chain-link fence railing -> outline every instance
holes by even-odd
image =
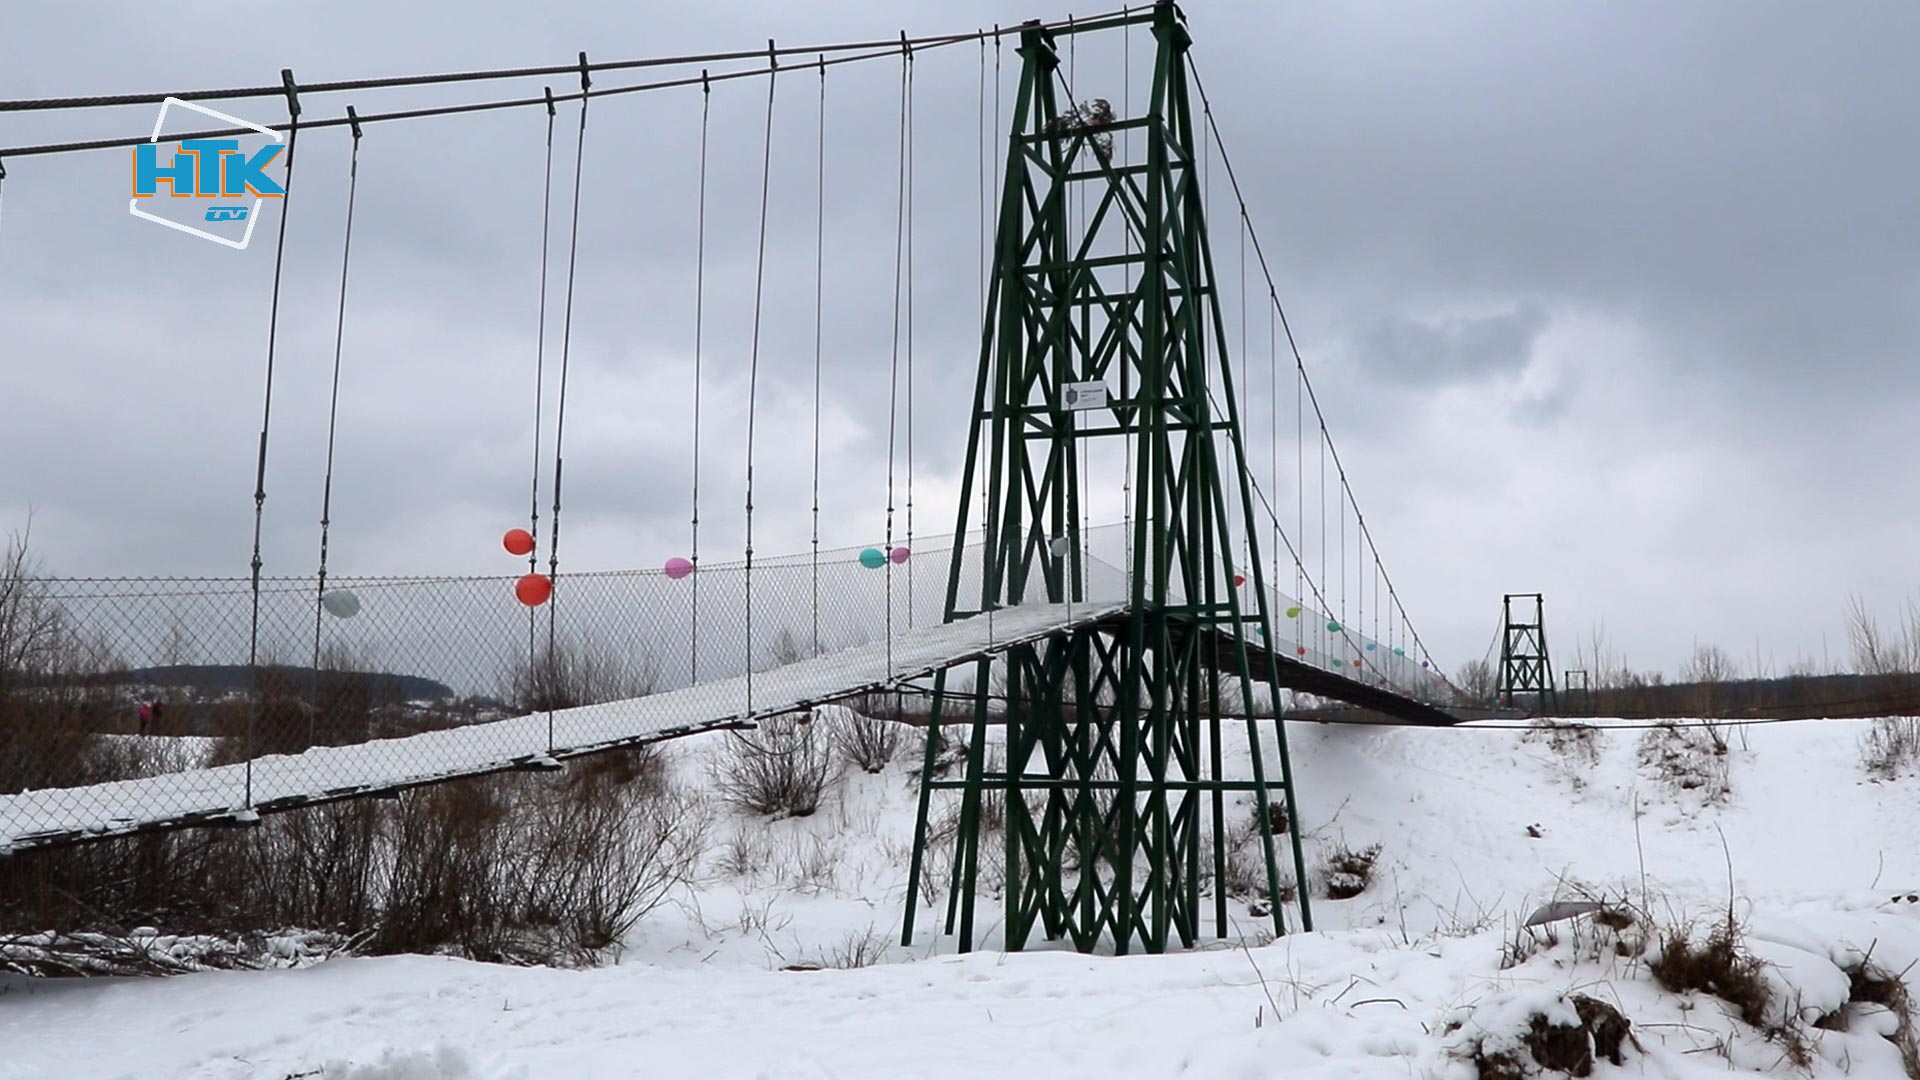
[[[961,609],[979,606],[982,554],[975,542],[955,562],[951,545],[889,551],[849,548],[742,563],[708,564],[681,576],[658,570],[561,574],[546,605],[529,608],[516,599],[514,577],[329,577],[323,594],[312,579],[264,579],[256,594],[249,579],[21,579],[0,592],[0,834],[17,838],[83,820],[113,830],[177,818],[185,807],[231,811],[324,797],[380,777],[416,782],[530,759],[555,748],[554,714],[573,746],[591,743],[609,728],[604,708],[583,727],[572,707],[631,700],[633,710],[661,691],[726,680],[871,643],[890,643],[903,634],[942,623],[952,578]],[[1424,697],[1439,685],[1390,642],[1376,642],[1274,590],[1269,597],[1278,654]],[[1084,602],[1125,600],[1130,536],[1117,524],[1083,534]],[[648,719],[662,730],[739,715],[736,702],[708,716]]]

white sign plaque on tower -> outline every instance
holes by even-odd
[[[1103,382],[1092,381],[1090,382],[1075,382],[1063,384],[1062,405],[1066,410],[1075,411],[1104,408],[1108,406],[1109,396],[1107,387]]]

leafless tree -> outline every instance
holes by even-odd
[[[38,566],[30,555],[30,525],[25,529],[8,535],[4,552],[0,552],[0,695],[12,691],[24,676],[45,670],[58,650],[61,635],[61,620],[57,607],[46,599],[38,574]]]
[[[1712,684],[1731,681],[1740,677],[1739,664],[1725,650],[1716,645],[1696,645],[1694,652],[1684,669],[1683,676],[1686,681],[1698,683]]]
[[[1461,692],[1470,702],[1484,703],[1493,701],[1497,684],[1497,672],[1494,666],[1482,658],[1463,663],[1456,673],[1455,681]]]
[[[1877,675],[1912,673],[1920,670],[1920,604],[1912,595],[1907,598],[1899,626],[1890,630],[1882,627],[1861,596],[1851,595],[1848,602],[1847,622],[1854,669],[1860,674]]]

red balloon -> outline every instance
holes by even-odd
[[[1306,646],[1297,646],[1296,651],[1297,655],[1304,656],[1307,654],[1308,650]]]
[[[520,528],[514,528],[507,531],[503,537],[503,546],[508,553],[517,556],[524,556],[529,554],[535,549],[535,540],[533,536],[528,530]]]
[[[1246,579],[1243,575],[1237,574],[1236,573],[1233,577],[1233,582],[1236,587],[1244,586]]]
[[[517,599],[526,606],[535,607],[545,603],[550,598],[552,591],[552,583],[550,578],[543,575],[530,573],[519,578],[515,585],[515,594]]]

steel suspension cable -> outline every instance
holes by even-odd
[[[1280,421],[1278,387],[1277,327],[1269,308],[1269,409],[1270,431],[1270,474],[1275,496],[1279,498],[1280,472],[1280,434],[1279,429]],[[1272,589],[1279,592],[1281,578],[1279,523],[1277,519],[1272,522],[1274,537],[1270,546],[1272,561]],[[1277,626],[1270,628],[1269,649],[1277,649],[1278,643]]]
[[[1123,503],[1123,545],[1127,591],[1131,596],[1131,580],[1134,554],[1132,521],[1134,496],[1132,483],[1133,465],[1133,425],[1127,425],[1123,433],[1123,459],[1121,463]],[[1131,21],[1123,29],[1123,62],[1122,111],[1124,119],[1131,120]],[[1133,290],[1132,259],[1134,252],[1134,235],[1131,227],[1123,230],[1123,295],[1131,298]],[[1121,162],[1123,171],[1130,167],[1131,128],[1119,133]],[[1122,335],[1121,400],[1128,398],[1127,373],[1130,365],[1124,353],[1127,336]],[[1123,9],[1130,15],[1130,7]]]
[[[979,267],[977,280],[978,294],[976,309],[983,320],[987,317],[989,227],[988,223],[987,120],[987,65],[986,38],[980,40],[978,76],[976,153],[977,157],[977,185]],[[982,573],[984,579],[986,554],[986,527],[988,504],[986,476],[986,446],[984,440],[975,439],[974,474],[981,493]],[[991,350],[991,335],[984,349]],[[970,425],[978,425],[978,418],[969,420]]]
[[[528,552],[528,574],[537,574],[539,522],[539,489],[544,410],[544,352],[548,289],[553,149],[553,140],[557,111],[552,102],[551,88],[545,88],[548,99],[543,178],[543,195],[537,328],[536,333],[536,367],[532,464],[531,468],[529,534],[537,542]],[[530,608],[528,612],[528,669],[530,680],[537,670],[537,610]]]
[[[826,80],[825,56],[820,56],[816,193],[816,246],[814,326],[813,416],[811,538],[811,601],[812,655],[820,656],[819,612],[820,472],[824,263],[824,188],[825,166]]]
[[[1246,288],[1246,222],[1243,214],[1240,220],[1238,254],[1238,279],[1236,300],[1239,310],[1239,338],[1238,347],[1241,363],[1241,392],[1248,395],[1252,394],[1249,370]],[[1251,552],[1251,538],[1255,523],[1253,506],[1242,504],[1242,572],[1252,581]]]
[[[753,698],[753,569],[754,457],[757,411],[757,378],[760,347],[771,162],[771,143],[777,75],[769,77],[763,149],[763,164],[751,346],[746,457],[744,590],[745,598],[746,690],[747,707],[751,711]],[[771,62],[777,70],[777,53],[770,38],[768,48]]]
[[[896,219],[896,252],[892,318],[884,555],[886,669],[890,676],[892,668],[893,621],[892,558],[895,510],[896,435],[899,416],[899,388],[901,359],[902,291],[904,282],[907,221],[909,147],[910,141],[911,53],[902,45]]]
[[[290,69],[282,72],[291,124],[288,137],[285,172],[282,184],[281,213],[276,243],[269,316],[269,336],[265,366],[262,419],[258,443],[251,566],[251,595],[248,664],[254,699],[249,708],[246,738],[245,798],[247,803],[252,803],[252,763],[258,714],[258,643],[259,635],[264,504],[266,498],[265,483],[275,369],[278,310],[283,267],[287,222],[300,111],[296,89]]]
[[[914,81],[912,49],[909,45],[905,50],[907,73],[906,79],[905,210],[905,380],[906,544],[909,560],[906,564],[907,620],[910,629],[915,625],[914,565],[911,561],[914,538],[914,246]],[[891,547],[887,566],[894,566]]]
[[[550,520],[547,663],[550,676],[558,663],[557,635],[558,571],[562,501],[564,435],[570,368],[570,345],[577,267],[578,236],[584,155],[584,141],[587,124],[588,100],[583,97],[580,106],[570,224],[569,256],[563,320],[561,366],[556,407],[553,494]],[[554,741],[553,695],[549,694],[547,716],[550,751]],[[580,60],[583,91],[589,84],[586,56],[582,52]]]
[[[1330,452],[1338,465],[1338,453],[1326,428],[1325,417],[1311,383],[1305,372],[1303,359],[1286,313],[1279,300],[1272,272],[1256,230],[1249,225],[1249,233],[1258,264],[1268,286],[1270,303],[1274,306],[1297,364],[1303,388],[1320,422],[1325,453]],[[1431,662],[1431,655],[1408,616],[1382,560],[1382,577],[1387,586],[1390,602],[1398,608],[1401,621],[1422,659]],[[1209,110],[1207,118],[1212,140],[1220,149],[1223,164],[1230,182],[1243,207],[1245,203],[1244,195],[1216,122]],[[1379,559],[1378,546],[1363,522],[1360,531],[1366,546]],[[1195,86],[1204,102],[1209,100],[1198,70],[1190,64]],[[1431,668],[1442,681],[1447,680],[1436,664]],[[1342,465],[1342,484],[1346,484]]]
[[[333,483],[339,392],[343,353],[344,315],[347,299],[352,231],[357,191],[357,164],[361,138],[360,128],[353,128],[349,174],[349,190],[346,210],[336,320],[336,330],[325,450],[321,514],[319,525],[319,550],[315,597],[311,672],[315,691],[313,706],[318,707],[318,688],[329,552],[331,499]],[[314,742],[316,711],[308,711],[308,743]],[[349,116],[353,113],[352,106],[348,106]]]
[[[590,74],[659,67],[686,66],[814,53],[834,53],[886,49],[890,56],[900,43],[890,40],[869,40],[777,48],[771,51],[759,49],[642,58],[592,63],[477,70],[319,82],[301,88],[303,93],[316,94],[549,76],[579,72]],[[281,85],[258,86],[169,92],[0,100],[0,112],[64,110],[160,104],[170,97],[183,101],[203,101],[275,96],[283,92]],[[904,38],[905,44],[918,48],[933,48],[972,41],[985,35],[983,31]],[[1040,25],[1051,28],[1069,25],[1070,20],[1055,20]],[[1118,17],[1121,11],[1094,17],[1103,21]]]
[[[698,683],[699,597],[699,506],[701,427],[702,410],[701,406],[704,316],[704,265],[708,151],[710,119],[711,87],[703,71],[701,125],[696,225],[696,277],[692,436],[691,491],[691,547],[689,561],[692,567],[689,685]]]

